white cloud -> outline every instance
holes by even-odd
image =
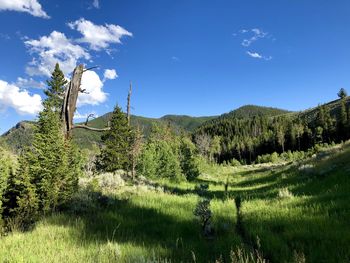
[[[46,87],[45,83],[41,81],[37,81],[32,78],[24,78],[18,77],[16,82],[15,85],[21,88],[29,88],[44,89]]]
[[[106,69],[104,72],[104,81],[108,79],[113,80],[111,79],[116,79],[118,77],[117,73],[115,69]]]
[[[171,59],[176,62],[180,61],[180,59],[178,57],[174,56],[172,56]]]
[[[249,31],[247,30],[242,30],[239,32],[246,34],[244,33],[252,32],[253,36],[247,39],[244,39],[241,44],[245,47],[249,47],[252,43],[256,41],[260,38],[264,38],[268,36],[268,33],[261,30],[262,29],[254,28]]]
[[[83,93],[79,94],[78,99],[77,106],[79,107],[85,105],[97,105],[106,101],[107,97],[108,94],[103,91],[102,89],[103,87],[103,83],[99,77],[96,72],[92,71],[88,71],[84,72],[82,78],[81,88],[84,89],[87,94]]]
[[[40,4],[37,0],[0,0],[0,10],[6,10],[22,12],[26,12],[34,16],[39,17],[46,18],[50,18],[42,8]]]
[[[260,53],[247,51],[246,53],[251,57],[254,58],[262,59],[263,58],[262,55],[258,54]]]
[[[16,110],[16,112],[22,115],[28,114],[29,115],[34,115],[38,113],[38,112],[42,110],[42,99],[39,94],[30,95],[27,90],[22,89],[12,84],[7,83],[6,81],[0,80],[0,109],[4,110],[9,107],[10,107]]]
[[[273,58],[270,56],[267,57],[260,54],[256,52],[252,52],[248,51],[246,52],[250,57],[259,59],[263,59],[267,61],[271,60]]]
[[[132,36],[132,33],[118,25],[111,24],[101,25],[96,25],[89,21],[82,18],[76,21],[68,23],[68,26],[72,29],[79,31],[83,36],[79,41],[89,44],[91,49],[95,50],[99,50],[108,48],[112,44],[120,44],[122,36]]]
[[[93,0],[93,4],[92,2],[93,7],[97,8],[98,9],[100,7],[99,2],[99,0]]]
[[[56,63],[59,63],[61,70],[66,74],[70,74],[76,66],[79,59],[90,59],[90,55],[80,46],[72,43],[72,41],[66,38],[66,36],[60,32],[54,31],[48,36],[43,36],[37,40],[32,39],[25,41],[25,44],[28,48],[30,52],[35,56],[26,68],[26,72],[31,76],[37,75],[50,76],[53,70]]]

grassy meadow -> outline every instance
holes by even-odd
[[[350,146],[341,145],[321,152],[312,158],[302,162],[286,163],[275,165],[264,164],[238,167],[222,166],[205,166],[200,177],[193,182],[172,182],[165,180],[143,181],[136,185],[128,181],[114,189],[106,191],[100,187],[95,187],[94,191],[88,192],[86,187],[77,194],[77,199],[71,203],[71,212],[58,212],[45,216],[30,230],[26,232],[13,231],[6,236],[0,238],[0,262],[268,262],[350,262],[350,176]],[[193,213],[199,198],[196,186],[205,183],[209,184],[209,188],[205,195],[211,199],[212,223],[215,234],[210,238],[204,238],[199,222]],[[239,248],[247,254],[237,258],[231,254]],[[243,200],[238,212],[235,203],[235,198]],[[264,258],[257,259],[253,252]]]

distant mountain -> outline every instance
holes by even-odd
[[[156,123],[168,123],[176,129],[191,132],[196,128],[206,121],[216,117],[194,117],[183,115],[167,115],[160,118],[150,118],[139,116],[131,116],[131,124],[134,126],[139,126],[142,130],[145,136],[149,134],[151,126]],[[35,122],[22,121],[1,136],[5,144],[15,151],[19,150],[26,146],[30,145],[33,138],[33,129],[35,125]],[[92,131],[83,129],[73,129],[73,140],[82,148],[91,148],[93,144],[98,145],[101,141],[101,132]],[[112,113],[107,113],[88,122],[88,125],[92,127],[99,128],[106,127]]]
[[[283,109],[262,106],[252,105],[246,105],[227,113],[223,114],[218,117],[221,118],[251,118],[255,116],[275,116],[289,113],[291,112]]]
[[[32,141],[35,124],[35,122],[25,121],[23,121],[16,124],[16,125],[1,136],[1,141],[5,144],[12,150],[17,152],[25,147],[30,145]]]
[[[139,116],[131,116],[131,124],[134,126],[138,126],[142,129],[145,136],[149,134],[152,124],[157,123],[168,123],[176,129],[192,132],[204,125],[212,124],[210,125],[218,125],[222,119],[223,120],[233,118],[251,118],[255,116],[263,116],[272,117],[287,114],[291,116],[298,116],[301,118],[305,119],[309,122],[313,122],[317,116],[317,107],[312,108],[304,111],[294,112],[276,108],[252,105],[246,105],[227,113],[225,113],[219,116],[197,117],[193,117],[185,115],[166,115],[160,118],[150,118]],[[32,140],[33,132],[33,128],[36,122],[22,121],[1,136],[1,141],[6,144],[12,149],[16,151],[30,144]],[[91,148],[93,144],[98,145],[101,141],[101,132],[97,132],[83,129],[75,129],[73,132],[73,138],[81,148]],[[106,127],[112,113],[107,113],[88,122],[88,125],[92,127],[101,128]],[[336,117],[340,109],[340,100],[335,100],[328,103],[332,116]],[[348,96],[347,100],[347,104],[350,104],[350,99]]]

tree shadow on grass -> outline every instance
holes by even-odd
[[[192,250],[195,255],[198,262],[208,262],[214,261],[222,255],[228,257],[231,247],[237,246],[237,238],[230,232],[222,233],[213,240],[207,240],[202,236],[199,222],[196,221],[194,216],[186,220],[182,220],[170,215],[165,214],[156,209],[137,206],[131,202],[123,200],[117,200],[113,199],[108,207],[96,210],[92,210],[88,213],[77,215],[68,213],[64,213],[62,218],[56,218],[50,222],[53,224],[74,227],[77,218],[83,222],[83,230],[79,232],[79,236],[74,238],[80,242],[98,244],[103,244],[111,241],[119,244],[124,243],[132,244],[143,247],[148,251],[155,250],[155,254],[161,246],[166,252],[160,256],[165,258],[170,259],[174,262],[189,262],[193,261]]]

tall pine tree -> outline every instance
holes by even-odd
[[[58,63],[56,63],[54,71],[52,73],[50,80],[47,81],[48,88],[44,91],[47,96],[46,103],[53,107],[56,112],[60,111],[62,107],[65,88],[68,82],[60,68]]]
[[[110,129],[103,134],[102,139],[104,146],[101,150],[101,153],[97,161],[97,169],[108,172],[114,172],[119,169],[123,169],[128,170],[130,167],[130,160],[129,156],[130,148],[131,134],[131,130],[126,116],[119,106],[116,106],[112,114],[110,122]]]

